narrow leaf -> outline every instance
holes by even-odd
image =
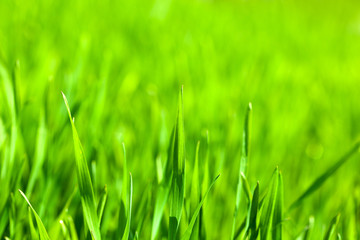
[[[352,156],[357,152],[359,151],[360,145],[360,141],[359,141],[342,157],[329,168],[313,182],[299,198],[293,202],[289,208],[289,211],[300,205],[303,200],[309,196],[323,185],[325,181],[329,178]]]
[[[252,201],[251,204],[251,206],[249,210],[249,214],[247,222],[247,235],[250,235],[250,240],[254,240],[256,239],[258,234],[257,225],[257,218],[259,206],[259,182],[257,182],[256,188],[255,188]]]
[[[275,240],[282,240],[282,231],[283,211],[283,191],[284,193],[283,184],[283,179],[282,174],[280,171],[278,177],[279,178],[278,183],[277,193],[273,219],[272,226],[272,239]]]
[[[219,178],[220,174],[212,181],[212,182],[204,196],[200,203],[198,205],[192,217],[188,227],[185,232],[182,238],[180,239],[185,240],[189,240],[193,231],[193,226],[194,228],[195,223],[200,212],[200,210],[207,196],[217,179]]]
[[[130,232],[131,216],[132,201],[133,189],[133,181],[131,173],[130,175],[130,187],[129,191],[128,208],[127,221],[124,233],[122,239],[122,240],[126,240],[129,239]]]
[[[279,177],[279,173],[278,168],[276,168],[273,174],[271,184],[264,207],[261,217],[260,223],[261,235],[261,240],[266,240],[268,237],[272,224],[273,216],[275,205],[277,194],[278,183]]]
[[[241,200],[242,196],[242,187],[243,189],[242,182],[243,182],[241,178],[242,172],[244,176],[246,176],[247,170],[248,161],[249,153],[249,146],[250,130],[251,118],[252,106],[250,102],[247,108],[245,119],[242,141],[242,150],[240,162],[240,166],[239,171],[237,188],[236,195],[235,209],[234,212],[232,230],[231,235],[231,239],[234,239],[235,234],[236,222],[237,217]]]
[[[75,155],[77,172],[77,176],[81,198],[82,205],[83,209],[83,213],[85,217],[86,223],[87,223],[92,236],[96,240],[100,240],[101,238],[99,226],[99,222],[97,214],[97,210],[93,188],[89,171],[83,148],[81,143],[73,120],[68,102],[64,94],[62,93],[63,97],[68,113],[72,128],[74,144]]]
[[[325,234],[324,239],[325,240],[330,240],[334,233],[339,222],[340,216],[340,214],[337,214],[331,221],[329,226]]]
[[[195,210],[196,208],[197,210],[197,206],[201,200],[200,186],[199,171],[199,159],[200,141],[198,141],[196,148],[195,160],[193,174],[191,185],[190,208],[190,214],[194,214]],[[199,237],[199,219],[197,219],[193,227],[191,239],[193,240],[197,240]]]
[[[181,217],[184,200],[185,184],[185,148],[183,110],[183,87],[179,94],[179,102],[178,113],[175,128],[173,144],[173,151],[170,157],[173,164],[172,167],[173,167],[172,172],[173,170],[171,193],[171,200],[169,222],[169,240],[177,239],[176,238]]]
[[[31,209],[33,214],[34,214],[36,222],[38,227],[40,240],[50,240],[50,239],[46,230],[40,218],[23,192],[19,189],[20,194],[22,195],[28,204]]]
[[[97,206],[97,214],[99,218],[99,228],[100,226],[100,225],[103,214],[107,199],[108,194],[107,189],[107,187],[106,184],[100,196],[98,205]]]

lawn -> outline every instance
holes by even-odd
[[[353,0],[336,1],[252,0],[156,0],[146,1],[72,0],[0,0],[0,239],[185,239],[360,239],[360,142],[360,2]]]

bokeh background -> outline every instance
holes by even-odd
[[[248,101],[253,105],[253,116],[248,179],[253,189],[257,180],[266,187],[276,165],[283,172],[285,188],[285,206],[289,206],[306,188],[310,183],[350,148],[360,135],[360,3],[356,1],[230,0],[220,1],[160,0],[140,1],[80,0],[66,1],[48,0],[44,1],[0,0],[0,57],[3,67],[14,80],[18,122],[21,136],[17,141],[16,160],[25,163],[18,188],[25,189],[31,170],[36,147],[36,136],[41,116],[45,115],[48,132],[44,163],[30,199],[47,227],[54,224],[55,218],[76,184],[74,155],[70,127],[60,91],[64,92],[68,98],[89,163],[96,162],[97,167],[95,187],[98,191],[107,183],[109,191],[109,209],[114,209],[121,182],[123,160],[121,143],[126,142],[128,167],[134,178],[134,214],[144,191],[156,178],[155,159],[166,149],[176,114],[178,90],[184,84],[184,104],[187,164],[187,185],[190,186],[195,147],[198,140],[204,143],[207,130],[210,137],[210,176],[222,173],[207,202],[208,239],[227,239],[230,235],[235,200],[244,116]],[[340,212],[342,216],[340,228],[346,239],[356,239],[359,235],[345,235],[350,224],[359,224],[360,182],[360,160],[358,155],[347,163],[319,190],[294,211],[288,214],[284,229],[287,239],[294,239],[302,230],[312,215],[315,220],[314,239],[318,239],[333,216]],[[11,118],[6,103],[6,87],[0,85],[0,147],[10,135]],[[112,231],[112,211],[106,210],[102,231]],[[143,239],[148,239],[151,227],[151,217],[144,224]],[[72,209],[81,221],[81,210],[78,198]]]

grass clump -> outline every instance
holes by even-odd
[[[358,106],[359,86],[359,1],[350,0],[340,3],[333,1],[192,1],[185,0],[125,1],[44,1],[0,0],[0,239],[55,239],[78,240],[101,239],[262,239],[360,239],[360,188],[358,152],[360,146],[358,141],[360,110]]]

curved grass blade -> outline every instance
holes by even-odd
[[[192,217],[188,227],[185,232],[181,239],[182,240],[189,240],[192,234],[193,230],[193,228],[197,220],[197,218],[200,212],[200,210],[208,194],[218,178],[219,178],[220,174],[212,181],[212,182],[204,196],[200,203],[198,205]]]
[[[62,93],[63,97],[68,113],[72,128],[74,144],[75,155],[77,172],[77,176],[81,198],[82,205],[83,209],[83,213],[85,217],[86,223],[87,223],[92,236],[96,240],[100,240],[101,238],[99,226],[99,222],[97,214],[97,211],[93,187],[87,163],[81,142],[80,141],[71,113],[69,105],[64,93]]]
[[[272,239],[275,240],[282,240],[282,230],[283,212],[283,204],[284,200],[283,199],[283,191],[284,193],[283,184],[283,179],[282,174],[283,173],[279,172],[278,178],[278,184],[276,200],[275,204],[274,215],[272,223]]]
[[[172,163],[172,167],[173,174],[172,178],[171,195],[171,200],[169,220],[169,240],[177,239],[176,238],[181,217],[184,200],[185,184],[185,147],[184,130],[183,107],[183,89],[182,87],[179,93],[179,104],[177,118],[175,126],[174,136],[173,141],[173,150],[170,156],[170,159]]]
[[[324,237],[324,240],[330,240],[334,233],[339,222],[340,216],[340,214],[337,214],[331,221],[329,226]]]
[[[50,239],[46,230],[40,218],[23,192],[19,189],[20,194],[22,195],[28,204],[31,209],[33,214],[34,214],[37,224],[39,232],[39,236],[40,240],[50,240]]]
[[[133,189],[133,182],[131,172],[130,174],[130,187],[129,191],[128,208],[127,221],[124,233],[122,239],[122,240],[126,240],[129,239],[130,232],[131,216],[132,201]]]
[[[243,134],[242,141],[242,151],[241,156],[239,173],[238,180],[236,196],[235,208],[234,212],[232,230],[231,235],[231,239],[234,239],[235,234],[236,222],[237,217],[241,200],[242,196],[242,190],[243,186],[242,185],[243,182],[241,178],[242,173],[245,177],[246,175],[248,162],[249,152],[249,145],[250,131],[251,119],[252,107],[251,103],[249,103],[247,109],[245,119]]]
[[[360,145],[360,141],[359,141],[342,157],[329,168],[312,183],[302,195],[291,204],[288,210],[289,211],[300,205],[301,202],[310,195],[322,186],[326,180],[334,174],[346,161],[350,159],[350,157],[354,155],[355,153],[359,151]]]

